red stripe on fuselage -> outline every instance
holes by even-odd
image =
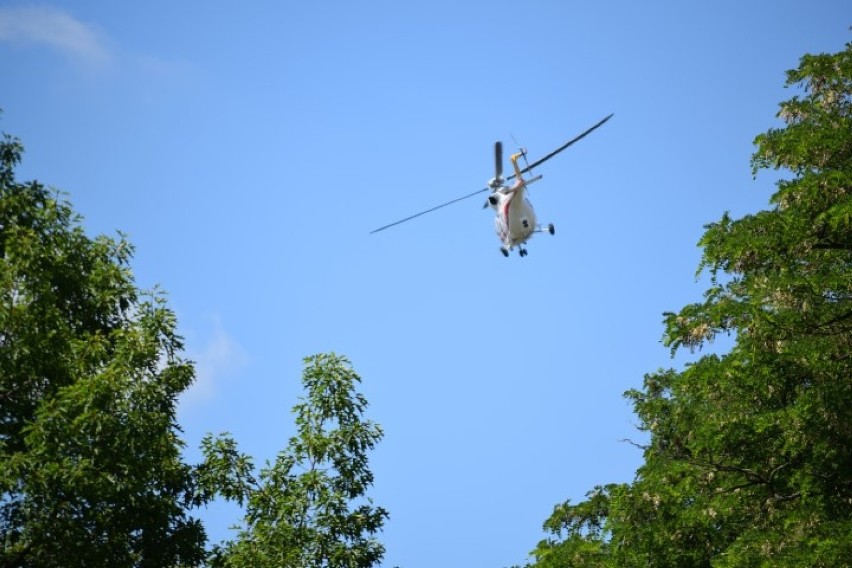
[[[509,219],[509,211],[512,199],[510,198],[505,201],[502,212],[503,214],[505,229],[504,241],[511,241],[511,229]]]

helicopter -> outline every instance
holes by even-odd
[[[428,209],[373,230],[369,234],[374,234],[426,214],[485,192],[491,192],[482,208],[491,207],[495,214],[495,227],[497,235],[501,242],[500,252],[507,257],[516,246],[520,256],[524,257],[529,253],[524,246],[533,234],[546,231],[553,236],[556,227],[551,223],[544,228],[538,224],[534,209],[526,194],[528,186],[541,179],[541,174],[524,179],[523,175],[531,172],[536,167],[553,157],[601,126],[614,115],[610,114],[588,129],[545,156],[522,168],[517,162],[522,157],[526,163],[527,150],[523,148],[509,157],[515,173],[503,178],[503,168],[502,143],[498,141],[494,145],[495,167],[495,176],[488,183],[487,187]],[[512,179],[516,181],[510,186],[505,184]]]

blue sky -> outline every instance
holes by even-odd
[[[642,440],[623,391],[641,386],[643,373],[684,364],[660,344],[662,313],[700,299],[704,283],[695,280],[702,226],[729,210],[737,217],[766,207],[776,174],[752,175],[749,162],[754,136],[776,125],[777,103],[793,94],[783,88],[784,74],[806,52],[837,52],[851,39],[852,10],[843,1],[593,2],[205,2],[6,2],[0,4],[0,130],[19,136],[27,147],[18,179],[37,179],[66,192],[92,234],[125,232],[137,248],[134,270],[140,287],[165,289],[198,371],[198,383],[182,397],[179,416],[192,460],[203,433],[229,431],[259,463],[276,455],[293,431],[291,409],[299,395],[302,357],[327,350],[347,355],[362,378],[370,416],[387,434],[370,459],[377,481],[370,495],[392,514],[383,534],[386,566],[504,566],[525,561],[555,503],[579,499],[596,484],[631,481],[642,455],[622,439]],[[371,229],[485,186],[491,174],[493,142],[501,139],[509,154],[517,140],[537,159],[612,112],[609,123],[536,171],[545,177],[530,190],[540,221],[556,224],[556,236],[536,235],[525,258],[501,256],[490,211],[474,198],[375,235]],[[232,507],[215,506],[202,513],[214,541],[226,537],[239,512]]]

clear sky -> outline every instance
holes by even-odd
[[[325,350],[347,355],[362,378],[370,415],[387,433],[370,460],[377,481],[370,495],[392,515],[381,538],[387,547],[385,567],[504,566],[525,561],[555,503],[579,499],[596,484],[631,481],[642,454],[623,439],[642,440],[624,390],[641,386],[644,373],[685,363],[660,344],[662,313],[700,299],[705,283],[695,280],[702,227],[729,209],[736,217],[766,207],[775,174],[751,175],[753,137],[778,123],[777,104],[794,93],[783,88],[784,74],[806,52],[837,52],[851,39],[852,9],[847,1],[585,2],[552,1],[176,2],[51,1],[0,2],[0,130],[19,136],[27,148],[18,178],[37,180],[66,191],[91,234],[125,232],[137,248],[134,268],[139,286],[167,290],[199,379],[181,400],[179,417],[193,461],[203,433],[229,431],[259,463],[274,457],[294,431],[290,410],[300,393],[301,357]],[[507,155],[519,141],[537,159],[612,112],[616,115],[600,129],[536,171],[545,177],[530,190],[539,219],[556,224],[556,236],[538,235],[528,244],[529,256],[501,256],[490,212],[475,198],[371,236],[378,226],[484,187],[492,172],[494,140],[503,140]],[[218,505],[202,513],[214,541],[226,537],[239,511]]]

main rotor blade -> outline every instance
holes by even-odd
[[[495,144],[495,178],[499,178],[502,177],[503,168],[502,165],[502,144],[499,140]]]
[[[569,141],[560,147],[524,168],[520,170],[521,174],[526,173],[558,154],[573,144],[586,136],[609,120],[615,113],[609,115],[579,135]],[[514,173],[506,178],[507,180],[516,177]]]
[[[418,217],[455,203],[474,196],[481,193],[492,190],[489,186],[485,188],[477,191],[441,204],[392,223],[369,232],[373,234]]]
[[[493,191],[489,186],[482,189],[444,203],[389,224],[378,228],[370,232],[371,235],[447,206],[472,197],[484,192]],[[548,154],[519,171],[522,174],[526,173],[564,150],[590,133],[602,125],[614,115],[612,114],[606,117],[582,133],[552,152]],[[502,144],[498,141],[495,145],[495,163],[497,171],[502,172]],[[512,179],[517,176],[514,173],[506,178],[506,180]]]

